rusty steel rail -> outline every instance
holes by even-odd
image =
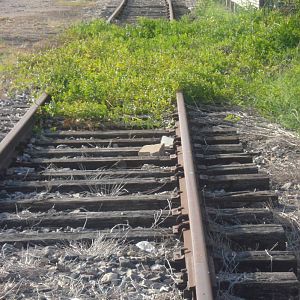
[[[115,18],[116,19],[119,16],[126,5],[127,4],[127,0],[122,0],[118,7],[117,7],[107,20],[106,23],[111,24]],[[165,0],[168,7],[169,15],[169,20],[171,21],[175,19],[174,14],[173,6],[172,4],[172,0]]]
[[[188,121],[185,106],[183,92],[177,92],[177,104],[179,120],[177,123],[177,136],[181,137],[181,143],[177,150],[179,166],[183,167],[183,176],[179,180],[181,195],[181,207],[180,211],[181,223],[177,226],[181,228],[184,240],[184,255],[188,278],[188,288],[191,290],[193,299],[209,300],[213,299],[212,284],[205,238],[205,232],[203,224],[203,218],[201,210],[201,199],[198,191],[196,173],[194,165],[194,160],[189,131]]]
[[[175,19],[174,14],[173,6],[172,4],[172,0],[166,0],[167,4],[168,4],[169,16],[169,20],[172,21]]]
[[[127,3],[127,0],[122,0],[118,7],[115,10],[107,20],[106,22],[109,24],[112,23],[113,20],[119,16],[121,12],[124,8]]]
[[[34,123],[34,116],[39,107],[45,103],[49,98],[49,94],[43,93],[40,97],[29,109],[13,128],[5,137],[0,144],[0,175],[10,163],[16,153],[16,149],[20,143],[24,142],[28,137],[33,127]]]

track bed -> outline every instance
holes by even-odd
[[[278,206],[278,197],[269,187],[269,177],[259,171],[253,160],[253,153],[245,152],[234,124],[226,120],[226,115],[220,110],[205,106],[185,109],[183,95],[178,93],[178,120],[174,128],[141,130],[131,129],[84,130],[60,129],[60,122],[53,131],[53,121],[46,122],[51,128],[44,127],[39,134],[23,139],[23,147],[10,143],[11,154],[18,150],[18,154],[4,170],[0,183],[0,241],[2,248],[1,264],[3,276],[1,285],[8,299],[15,299],[11,291],[17,291],[20,297],[34,297],[38,295],[37,289],[47,296],[61,297],[112,297],[125,292],[125,299],[138,299],[142,296],[163,295],[164,299],[182,299],[181,289],[185,297],[199,299],[200,292],[211,293],[210,298],[239,297],[243,299],[297,299],[299,294],[299,282],[297,278],[298,263],[297,254],[290,246],[286,228],[279,222],[274,207]],[[49,97],[45,95],[38,101],[42,105]],[[75,294],[73,286],[78,284],[82,287]],[[37,276],[32,276],[32,266],[37,269]],[[17,273],[15,265],[16,260],[21,271]],[[27,116],[29,124],[33,125],[31,118]]]
[[[269,177],[259,172],[257,166],[253,163],[252,154],[244,152],[243,147],[239,140],[239,136],[233,123],[226,120],[227,115],[217,108],[205,106],[201,106],[197,108],[189,108],[190,131],[194,144],[194,154],[199,176],[199,188],[202,194],[203,206],[206,210],[207,230],[207,241],[213,257],[216,282],[217,295],[222,299],[231,295],[247,299],[298,299],[299,293],[299,282],[297,278],[297,254],[290,250],[285,228],[279,222],[274,209],[278,204],[277,194],[269,189]]]
[[[99,268],[91,278],[99,284],[109,294],[113,286],[119,286],[124,278],[128,278],[126,285],[130,286],[130,276],[121,277],[124,259],[134,274],[141,275],[135,267],[141,263],[155,270],[144,288],[153,289],[152,293],[158,293],[160,289],[168,294],[176,284],[169,274],[170,267],[162,256],[168,255],[168,260],[172,259],[173,247],[178,247],[181,243],[172,232],[172,227],[176,222],[171,213],[172,208],[179,206],[178,182],[175,176],[176,155],[173,145],[164,148],[163,152],[158,156],[139,155],[139,149],[155,141],[160,143],[162,137],[176,137],[173,130],[113,130],[88,132],[84,131],[44,131],[41,135],[32,137],[28,145],[7,170],[0,184],[0,242],[4,250],[10,244],[12,248],[7,255],[8,262],[14,256],[22,255],[24,248],[38,256],[55,246],[55,252],[63,262],[63,267],[71,271],[75,266],[65,261],[66,252],[70,251],[80,260],[86,260],[80,253],[75,254],[71,250],[71,244],[75,242],[85,249],[91,249],[95,243],[113,245],[124,252],[134,249],[139,257],[135,264],[125,256],[112,253],[116,271],[112,272]],[[48,275],[57,278],[50,270],[58,261],[51,262],[51,255],[46,254]],[[150,248],[149,252],[141,250],[135,245],[143,240]],[[110,281],[104,284],[106,274],[115,273],[114,285]],[[20,289],[27,297],[35,295],[32,289],[24,290],[20,282]],[[35,282],[26,277],[26,284],[33,287],[41,283],[40,278]],[[92,261],[100,259],[101,253],[94,252]],[[133,288],[132,297],[136,294],[141,295],[139,290]],[[79,279],[85,278],[86,273],[82,272],[78,275]],[[157,277],[158,273],[165,273],[164,277]],[[126,243],[123,250],[120,243]],[[111,256],[107,254],[103,261]],[[97,292],[101,293],[98,286]],[[75,141],[79,143],[69,144]]]

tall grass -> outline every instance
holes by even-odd
[[[290,128],[300,130],[299,116],[300,106],[299,90],[300,68],[299,52],[300,34],[300,13],[288,14],[277,11],[241,11],[233,15],[218,5],[210,2],[200,4],[193,18],[187,17],[175,22],[141,19],[137,24],[124,27],[109,25],[100,20],[76,26],[64,34],[62,46],[28,57],[22,57],[12,71],[15,89],[27,88],[37,90],[45,89],[53,95],[53,101],[48,107],[49,113],[79,118],[100,118],[106,120],[123,120],[129,124],[138,124],[151,127],[161,125],[165,117],[173,111],[175,91],[182,88],[190,101],[199,101],[207,103],[228,103],[256,108],[265,115]],[[147,122],[142,121],[141,115],[149,115]]]

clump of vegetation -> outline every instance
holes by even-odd
[[[255,107],[265,115],[279,121],[287,127],[299,130],[300,92],[299,88],[300,76],[299,46],[300,40],[300,13],[288,14],[277,11],[253,10],[242,11],[233,14],[214,3],[206,2],[199,6],[193,18],[185,17],[178,21],[150,20],[142,19],[136,24],[123,27],[108,25],[103,21],[99,20],[73,27],[64,36],[64,42],[57,48],[28,57],[21,58],[14,70],[15,88],[46,90],[54,96],[47,109],[50,114],[81,118],[100,118],[104,120],[123,120],[128,124],[151,126],[158,126],[162,124],[165,117],[173,111],[175,103],[175,90],[182,89],[190,101],[201,101],[207,103],[227,103]],[[146,123],[142,116],[148,116]]]

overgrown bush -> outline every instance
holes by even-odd
[[[104,120],[124,120],[129,124],[138,124],[146,126],[160,126],[164,119],[174,108],[175,90],[182,89],[190,101],[201,101],[207,103],[217,103],[221,102],[255,107],[266,115],[291,128],[299,130],[300,126],[299,118],[300,98],[299,86],[300,76],[299,46],[300,40],[300,13],[289,15],[276,11],[243,11],[232,14],[216,4],[206,2],[200,5],[193,18],[186,17],[174,22],[141,19],[137,24],[123,27],[108,25],[103,21],[99,20],[71,28],[64,36],[62,46],[28,57],[22,57],[12,71],[16,89],[27,88],[37,90],[46,90],[53,95],[53,100],[47,108],[50,114],[81,118],[100,118]],[[148,116],[146,123],[140,116]]]

